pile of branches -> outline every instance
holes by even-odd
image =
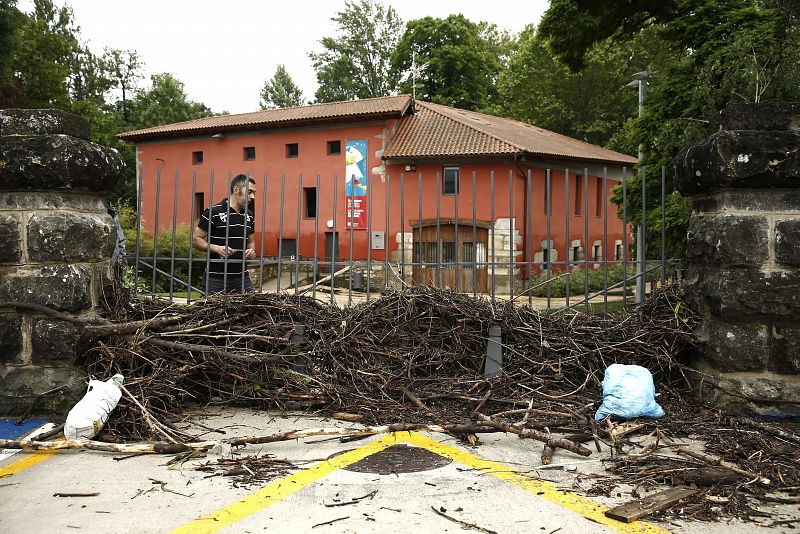
[[[212,297],[184,307],[157,299],[130,301],[116,308],[111,324],[84,329],[93,347],[84,354],[89,375],[104,378],[122,372],[128,390],[106,426],[108,438],[122,440],[154,438],[158,419],[176,439],[194,439],[174,424],[197,404],[288,408],[313,407],[370,425],[400,424],[440,424],[459,437],[475,443],[477,431],[510,431],[546,442],[542,452],[542,463],[550,463],[555,448],[546,440],[551,431],[577,443],[606,442],[617,454],[611,475],[591,490],[602,494],[631,481],[643,486],[685,482],[686,478],[670,479],[671,473],[700,476],[711,460],[659,454],[670,439],[689,436],[707,439],[706,450],[727,461],[744,465],[745,475],[716,479],[690,503],[694,519],[714,519],[721,514],[754,518],[747,496],[770,500],[765,486],[751,483],[747,475],[769,477],[779,487],[797,492],[800,485],[800,445],[702,407],[687,396],[690,386],[680,355],[693,348],[696,319],[685,307],[675,286],[660,289],[640,307],[605,316],[570,312],[543,313],[530,308],[424,286],[400,292],[390,292],[373,301],[343,310],[306,297],[283,294],[255,294]],[[604,369],[612,363],[638,364],[652,371],[667,418],[636,425],[637,432],[664,437],[653,449],[610,424],[598,426],[592,417],[600,401]],[[494,325],[502,329],[503,373],[494,379],[482,374],[490,330]]]

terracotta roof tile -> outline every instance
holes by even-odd
[[[281,125],[287,123],[297,123],[323,121],[340,118],[395,115],[399,118],[411,102],[410,95],[394,96],[310,105],[240,114],[215,116],[131,131],[118,134],[118,138],[128,141],[137,141],[155,138],[180,137],[215,131],[251,129]]]
[[[417,113],[406,115],[399,123],[396,132],[383,155],[384,159],[484,155],[521,154],[623,164],[636,164],[636,158],[581,141],[525,123],[513,120],[426,102],[415,102]]]

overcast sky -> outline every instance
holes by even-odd
[[[72,7],[84,41],[88,41],[92,50],[101,53],[104,46],[137,51],[145,64],[146,83],[152,73],[170,72],[183,82],[191,99],[202,102],[216,112],[242,113],[258,109],[260,88],[282,62],[308,100],[312,99],[318,84],[307,53],[320,50],[319,40],[336,32],[331,17],[344,8],[344,0],[290,0],[286,2],[231,0],[72,0],[67,2]],[[502,0],[475,2],[460,0],[397,0],[391,3],[404,22],[425,16],[444,17],[452,13],[460,13],[475,22],[484,20],[517,33],[530,23],[537,23],[549,4],[548,0]],[[19,0],[18,7],[24,11],[31,11],[33,0]],[[63,5],[65,0],[53,0],[58,5]]]

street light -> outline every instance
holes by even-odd
[[[640,225],[637,226],[637,243],[636,282],[635,299],[636,303],[640,303],[644,300],[645,292],[645,271],[644,267],[646,250],[644,241],[646,220],[645,222],[645,202],[646,198],[644,172],[640,169],[642,176],[642,217]],[[643,103],[647,93],[648,81],[652,73],[646,67],[645,69],[630,76],[632,81],[625,85],[626,89],[638,91],[639,99],[638,115],[640,119],[643,114]],[[638,158],[640,167],[643,159],[643,145],[640,143],[638,147]]]

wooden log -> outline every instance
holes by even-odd
[[[310,291],[317,285],[321,284],[330,280],[350,270],[350,265],[337,271],[332,275],[328,275],[316,281],[316,282],[302,288],[298,288],[298,294],[301,295],[306,293]],[[331,286],[331,290],[335,291],[334,285],[332,282]]]
[[[207,450],[213,447],[217,443],[212,441],[188,443],[184,444],[160,443],[113,444],[85,439],[77,440],[43,441],[23,440],[0,440],[0,448],[33,450],[40,451],[52,451],[72,449],[80,449],[131,454],[173,454],[193,450]]]
[[[650,495],[642,499],[630,502],[606,511],[605,516],[622,522],[629,523],[656,511],[666,508],[689,496],[696,494],[700,490],[687,488],[671,488],[664,491]]]
[[[746,477],[751,480],[755,480],[762,485],[771,485],[771,480],[756,473],[750,472],[723,460],[707,454],[693,451],[683,448],[678,448],[676,452],[705,462],[709,464],[724,468]]]
[[[541,461],[543,465],[550,465],[552,462],[552,457],[555,450],[555,447],[554,447],[548,443],[546,443],[543,448],[541,456]]]
[[[561,438],[555,437],[551,434],[530,429],[518,429],[509,424],[497,421],[483,414],[479,413],[475,415],[478,420],[485,425],[504,430],[506,432],[514,433],[523,438],[534,439],[558,448],[562,448],[583,456],[591,456],[591,450],[575,442]]]

